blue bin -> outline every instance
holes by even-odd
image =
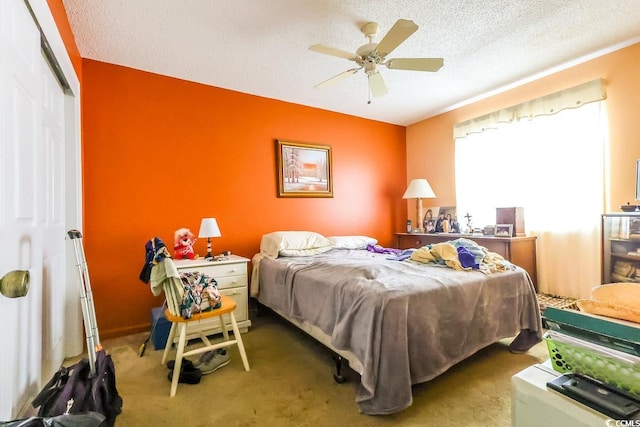
[[[152,308],[151,313],[151,319],[152,325],[157,319],[157,323],[154,329],[152,336],[153,345],[156,350],[160,350],[165,348],[168,338],[171,326],[171,322],[170,322],[165,318],[164,313],[165,307],[158,307]]]

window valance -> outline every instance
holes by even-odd
[[[605,79],[597,79],[589,82],[532,100],[459,123],[454,126],[454,139],[462,138],[470,134],[482,132],[489,129],[496,128],[499,123],[511,122],[523,118],[531,119],[537,116],[555,114],[565,109],[576,108],[589,103],[606,99]]]

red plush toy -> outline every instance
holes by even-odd
[[[196,240],[194,235],[186,228],[181,228],[176,230],[174,236],[174,259],[194,259],[196,256],[194,251],[193,246]]]

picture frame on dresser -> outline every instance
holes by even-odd
[[[324,145],[276,140],[277,156],[278,197],[333,197],[332,174],[332,154],[330,145]]]
[[[512,235],[513,225],[511,224],[496,224],[495,227],[494,236],[497,237],[511,237]]]
[[[440,207],[429,207],[426,211],[423,218],[423,227],[425,233],[436,233],[435,228],[436,220],[438,217]]]

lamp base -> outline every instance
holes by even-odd
[[[213,258],[211,251],[211,237],[207,238],[207,254],[205,255],[205,259],[209,259]]]
[[[421,198],[416,198],[417,221],[416,223],[417,227],[416,227],[419,232],[422,233],[424,232],[423,223],[423,213],[422,202]]]

